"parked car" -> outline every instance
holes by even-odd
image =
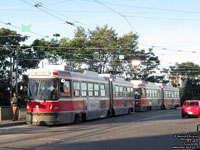
[[[183,117],[188,116],[189,117],[190,116],[194,116],[198,117],[200,114],[200,101],[198,100],[189,100],[185,101],[182,107],[182,118],[185,118]]]

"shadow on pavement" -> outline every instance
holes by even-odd
[[[42,145],[34,150],[44,149],[42,150],[53,150],[57,149],[62,150],[168,150],[175,149],[173,150],[184,149],[184,150],[191,149],[189,150],[194,149],[194,145],[198,146],[198,141],[197,141],[199,136],[195,133],[181,134],[182,133],[174,135],[174,134],[165,135],[153,136],[144,137],[126,138],[112,139],[108,140],[100,139],[94,139],[93,141],[89,142],[79,142],[73,141],[70,143],[66,143],[69,141],[64,139],[62,142],[55,142],[48,145]],[[182,137],[182,142],[180,137],[178,138],[177,136],[186,136],[184,135],[193,136],[193,138],[194,142],[186,142],[186,140],[191,139],[188,137]]]

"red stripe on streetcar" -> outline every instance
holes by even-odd
[[[172,104],[172,99],[164,99],[164,103],[165,105],[168,104],[166,105]]]
[[[138,99],[140,100],[135,100],[135,104],[138,105],[140,105],[143,106],[141,105],[146,106],[152,106],[152,99]]]
[[[80,110],[84,110],[84,101],[82,101],[84,100],[80,101],[75,100],[77,101],[72,100],[74,101],[60,101],[60,111],[73,111]]]
[[[124,107],[124,100],[118,100],[114,99],[113,102],[113,106],[114,108],[119,107]]]
[[[44,112],[42,113],[47,112],[55,112],[64,111],[68,111],[83,110],[84,108],[84,103],[83,99],[82,101],[76,101],[78,100],[74,101],[74,100],[72,101],[64,101],[48,102],[44,102],[40,101],[28,102],[27,105],[27,111],[30,112]]]
[[[128,106],[134,106],[135,102],[134,100],[128,100]]]
[[[43,102],[36,101],[32,102],[28,102],[27,105],[27,111],[30,112],[39,112],[37,113],[42,112],[59,112],[59,103],[57,102]]]

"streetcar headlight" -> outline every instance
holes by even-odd
[[[49,107],[49,109],[53,109],[53,104],[50,104]]]

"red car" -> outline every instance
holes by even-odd
[[[182,118],[184,118],[186,116],[197,116],[197,118],[200,114],[200,101],[198,100],[188,100],[186,101],[185,101],[182,107]]]

